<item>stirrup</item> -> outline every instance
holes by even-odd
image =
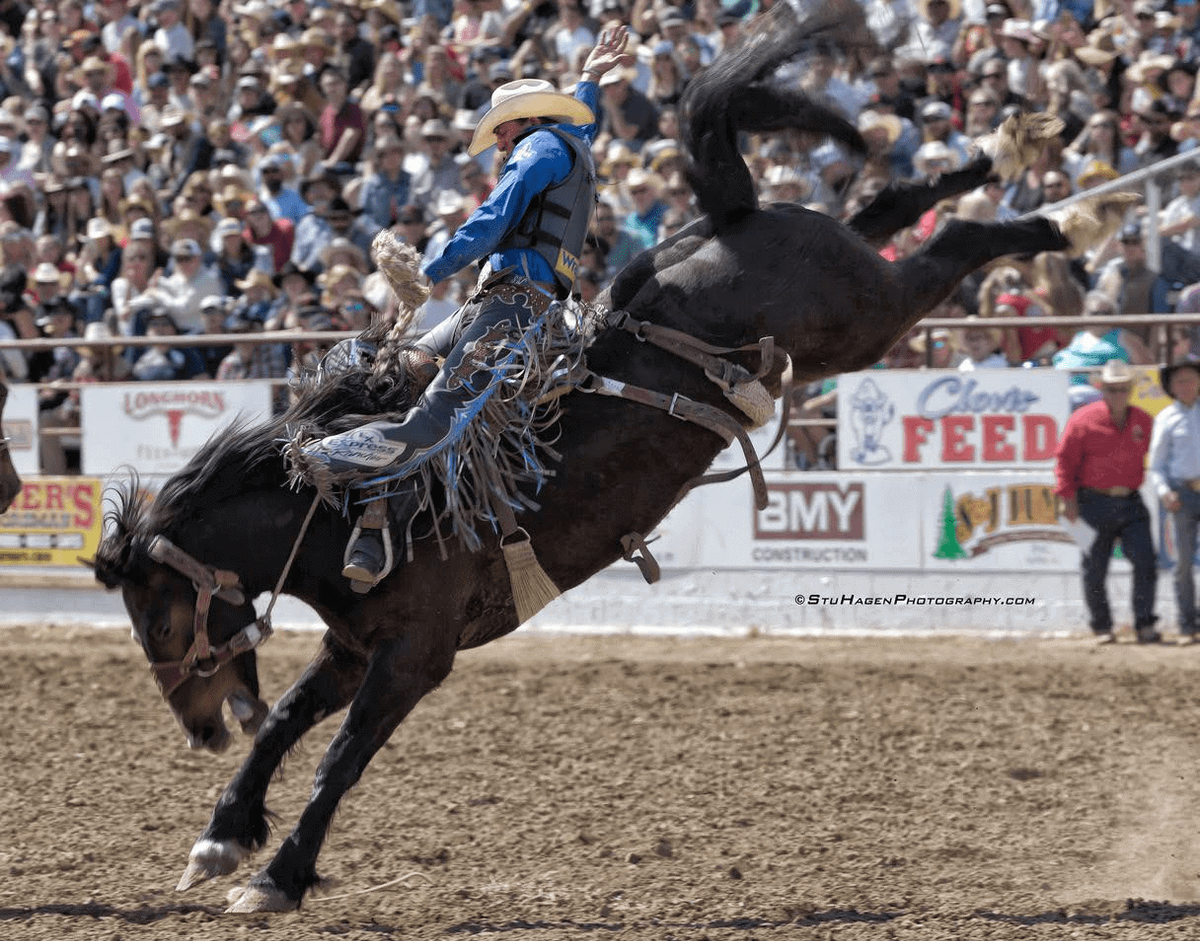
[[[386,521],[379,531],[384,550],[384,565],[379,574],[370,581],[357,577],[360,573],[367,574],[364,570],[350,567],[350,560],[354,547],[361,535],[363,527],[360,519],[353,530],[344,550],[342,574],[350,581],[352,590],[365,595],[391,572],[395,563],[390,530],[390,524]]]

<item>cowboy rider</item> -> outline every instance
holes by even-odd
[[[587,58],[573,96],[558,92],[550,82],[531,78],[509,82],[493,91],[490,110],[480,120],[467,151],[472,158],[493,145],[507,158],[493,192],[458,229],[439,254],[424,261],[421,272],[435,285],[480,258],[488,260],[481,286],[457,313],[418,340],[417,347],[435,357],[444,357],[444,365],[413,408],[398,422],[374,421],[353,430],[305,444],[304,456],[332,473],[395,481],[406,477],[434,453],[453,443],[493,380],[486,358],[491,344],[517,327],[521,332],[554,302],[569,296],[595,199],[596,179],[590,148],[597,129],[598,78],[620,63],[629,37],[626,27],[606,30]],[[386,544],[387,499],[368,501],[348,550],[343,573],[358,592],[366,592],[388,573],[391,554]]]

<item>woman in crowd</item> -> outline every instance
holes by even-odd
[[[315,122],[305,108],[295,102],[280,110],[277,116],[280,123],[282,139],[293,151],[294,174],[296,178],[305,178],[321,158],[322,154],[319,141],[315,133]]]
[[[675,56],[674,44],[667,40],[662,40],[653,47],[650,71],[651,75],[646,95],[658,108],[677,105],[687,84],[687,78]]]
[[[1081,174],[1095,159],[1124,174],[1137,168],[1138,161],[1133,149],[1123,143],[1120,133],[1120,117],[1115,111],[1101,110],[1091,116],[1080,133],[1063,153],[1063,165],[1070,175],[1073,183],[1078,187]]]

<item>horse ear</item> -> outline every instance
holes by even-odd
[[[108,589],[114,589],[120,587],[121,581],[117,574],[115,567],[107,560],[95,555],[92,559],[76,558],[80,563],[92,569],[97,580]]]

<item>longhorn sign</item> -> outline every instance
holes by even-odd
[[[128,393],[124,399],[124,410],[130,418],[140,421],[156,415],[166,415],[169,437],[172,447],[178,447],[183,415],[190,413],[209,418],[216,418],[225,412],[227,405],[224,394],[218,391],[189,389],[164,391],[147,390]]]

